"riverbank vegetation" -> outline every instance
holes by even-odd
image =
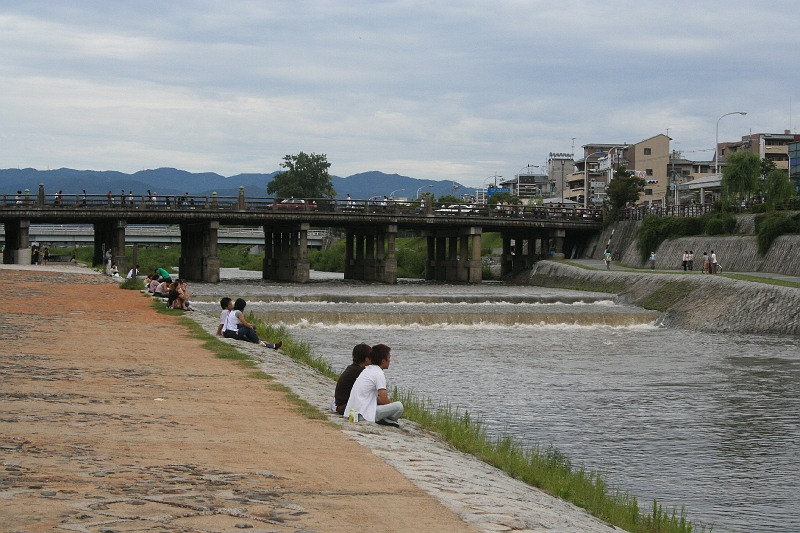
[[[427,237],[403,237],[396,239],[397,274],[401,278],[424,279],[427,254]],[[159,268],[164,268],[171,273],[177,273],[181,251],[179,246],[162,247],[153,246],[137,248],[137,261],[140,275],[145,275]],[[221,268],[238,268],[244,270],[260,271],[263,267],[264,252],[255,254],[251,253],[253,247],[248,245],[219,245],[218,250]],[[309,249],[308,254],[311,269],[326,272],[344,272],[346,239],[340,239],[331,246],[323,250]],[[78,262],[88,265],[92,265],[93,253],[92,245],[73,248],[51,248],[51,255],[75,256]],[[482,256],[491,256],[495,250],[502,248],[502,241],[498,233],[487,233],[482,236]],[[488,266],[484,265],[483,280],[495,279]],[[127,247],[125,252],[129,265],[133,265],[133,248]]]
[[[713,211],[696,218],[692,217],[682,217],[666,216],[662,217],[651,215],[644,217],[642,224],[635,234],[636,244],[643,264],[646,260],[651,251],[655,251],[664,240],[696,235],[713,235],[732,234],[738,224],[735,215],[725,212]]]
[[[691,533],[695,531],[706,531],[705,527],[699,528],[688,520],[684,509],[665,510],[655,499],[651,508],[643,512],[636,498],[616,488],[609,486],[601,474],[574,466],[569,458],[551,446],[543,450],[539,445],[527,446],[508,434],[493,436],[489,434],[482,419],[473,417],[469,412],[445,403],[435,404],[431,401],[419,399],[413,392],[394,389],[391,399],[403,401],[405,409],[403,417],[439,434],[451,445],[462,452],[471,454],[522,481],[585,509],[593,515],[632,533]],[[335,381],[339,375],[324,358],[314,355],[308,343],[294,339],[287,333],[285,328],[267,323],[251,313],[248,319],[256,326],[259,337],[284,340],[283,351],[293,359],[313,368]]]

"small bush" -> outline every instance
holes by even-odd
[[[800,215],[796,215],[791,217],[783,212],[774,212],[769,214],[760,216],[756,218],[756,230],[758,246],[758,253],[763,256],[768,252],[774,240],[783,234],[800,232]]]
[[[128,290],[141,290],[144,288],[144,284],[143,280],[140,280],[136,278],[131,278],[126,280],[120,284],[120,288]]]
[[[705,233],[708,235],[720,235],[726,233],[726,229],[724,221],[720,219],[716,218],[710,220],[705,227]]]
[[[754,204],[752,207],[752,212],[756,214],[763,213],[767,212],[767,206],[764,202],[759,204]]]

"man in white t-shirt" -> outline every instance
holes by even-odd
[[[224,336],[226,329],[227,322],[228,316],[230,312],[233,308],[233,303],[232,299],[228,297],[221,298],[220,304],[222,309],[219,323],[217,331],[215,336]],[[235,337],[236,332],[232,332],[235,334],[231,337]]]
[[[381,343],[372,347],[370,358],[372,364],[365,367],[353,385],[348,402],[344,410],[344,415],[348,416],[352,408],[362,419],[380,424],[398,427],[397,421],[403,413],[404,409],[401,402],[391,402],[386,390],[386,382],[384,371],[389,368],[391,355],[389,347]]]

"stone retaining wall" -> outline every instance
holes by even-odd
[[[693,236],[664,241],[656,251],[656,269],[682,269],[681,261],[684,250],[693,250],[695,255],[695,270],[702,270],[702,251],[710,253],[713,249],[726,272],[769,272],[800,276],[800,235],[793,234],[779,237],[775,240],[766,256],[759,256],[756,235],[716,236]],[[643,267],[641,256],[635,242],[635,233],[642,221],[621,221],[611,225],[598,234],[588,245],[583,258],[602,259],[606,244],[610,237],[612,253],[619,251],[621,264],[631,267]],[[739,215],[738,220],[737,231],[743,232],[754,231],[755,215]]]
[[[662,322],[666,326],[711,332],[730,332],[756,334],[800,335],[800,289],[735,280],[712,275],[686,274],[667,274],[595,270],[590,270],[550,261],[540,261],[533,272],[521,275],[516,282],[545,287],[611,292],[618,295],[618,301],[664,311]]]

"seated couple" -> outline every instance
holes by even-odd
[[[261,341],[256,333],[253,325],[248,323],[245,318],[243,313],[246,303],[244,299],[239,298],[234,302],[229,298],[225,297],[220,302],[222,309],[220,317],[220,321],[216,335],[234,339],[243,340],[258,344],[261,346],[274,349],[280,349],[283,343],[281,341],[276,344],[272,344]]]
[[[371,348],[367,345],[362,343],[353,348],[353,363],[345,369],[337,382],[334,401],[332,402],[331,409],[341,415],[348,416],[351,410],[362,420],[395,427],[399,427],[397,421],[403,413],[404,409],[401,402],[391,402],[386,390],[386,382],[384,371],[389,368],[391,356],[391,348],[383,344],[379,344]]]

